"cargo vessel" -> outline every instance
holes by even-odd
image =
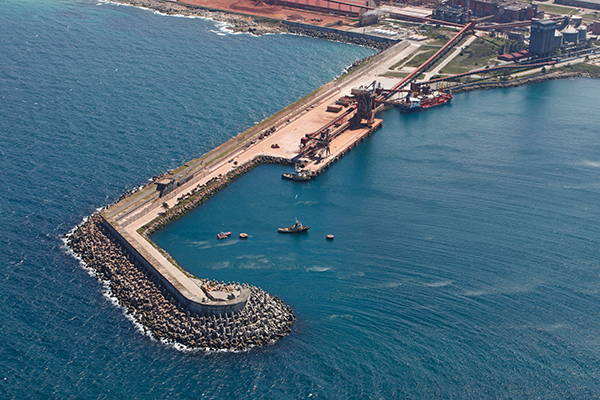
[[[412,96],[393,102],[394,106],[400,109],[400,112],[405,113],[409,113],[421,111],[430,108],[446,104],[452,100],[453,96],[452,94],[439,92],[435,92],[427,95]]]

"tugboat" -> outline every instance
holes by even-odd
[[[217,234],[217,238],[220,239],[224,239],[228,238],[231,234],[231,232],[221,232]]]
[[[276,230],[280,233],[299,233],[304,232],[309,230],[309,226],[305,226],[300,222],[296,219],[296,220],[295,224],[294,224],[289,227],[282,227]]]
[[[292,173],[284,173],[282,174],[282,178],[291,180],[300,181],[308,181],[315,177],[316,175],[317,174],[309,169],[305,170],[297,169]]]

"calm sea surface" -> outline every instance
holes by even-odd
[[[391,110],[381,114],[385,126],[311,183],[281,181],[280,174],[290,168],[266,165],[247,174],[198,209],[153,236],[183,266],[198,276],[254,284],[283,299],[298,314],[293,334],[274,345],[239,354],[178,351],[146,338],[103,293],[103,288],[62,247],[61,237],[96,208],[114,201],[123,192],[210,149],[340,74],[346,65],[373,53],[370,49],[288,35],[224,35],[211,21],[161,16],[145,10],[90,1],[10,0],[0,3],[0,351],[0,398],[199,398],[336,399],[359,398],[535,398],[600,398],[600,144],[598,140],[600,81],[582,79],[457,95],[451,105],[409,116]],[[277,235],[276,227],[292,224],[296,217],[312,228],[303,236]],[[214,234],[221,230],[249,233],[250,239],[218,241]]]

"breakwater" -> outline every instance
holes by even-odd
[[[343,42],[374,48],[380,50],[384,50],[399,42],[398,40],[371,35],[358,32],[347,31],[326,27],[318,26],[291,21],[283,20],[282,24],[288,32],[301,35],[315,37],[328,40]]]
[[[295,320],[292,309],[276,297],[270,295],[257,287],[245,284],[219,282],[189,276],[210,297],[211,289],[220,293],[237,292],[239,297],[232,304],[214,305],[194,304],[211,312],[194,312],[187,298],[147,260],[109,223],[100,214],[96,214],[78,228],[68,239],[67,244],[96,274],[98,278],[108,283],[111,293],[132,318],[151,336],[167,343],[177,343],[191,349],[232,350],[240,351],[273,342],[289,333]],[[237,167],[224,176],[212,179],[186,196],[179,197],[177,205],[140,229],[142,235],[150,242],[149,235],[200,205],[243,174],[264,163],[289,164],[289,160],[279,157],[259,156],[250,161]],[[133,190],[122,196],[121,201],[137,191]],[[232,312],[219,312],[224,309]]]
[[[103,224],[101,216],[97,214],[92,216],[69,237],[68,244],[96,274],[97,278],[107,282],[109,286],[111,294],[135,321],[141,325],[142,329],[156,339],[169,343],[178,343],[190,349],[218,349],[242,351],[253,347],[271,343],[290,333],[295,318],[290,307],[278,298],[270,295],[259,288],[245,284],[218,282],[206,279],[201,280],[202,285],[215,288],[232,286],[249,291],[250,295],[245,306],[240,312],[206,316],[194,314],[181,305],[169,290],[116,240]]]

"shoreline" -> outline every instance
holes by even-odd
[[[304,27],[298,27],[287,24],[282,20],[270,18],[261,18],[262,23],[257,16],[224,10],[205,8],[201,6],[183,3],[160,0],[108,0],[109,3],[132,6],[153,11],[168,16],[194,17],[207,19],[219,23],[224,23],[230,33],[245,33],[257,36],[268,34],[292,34],[351,44],[373,48],[379,52],[388,48],[393,44],[364,37],[360,38],[344,35],[342,31],[338,32],[323,32],[321,27],[315,27],[311,29],[311,24]]]
[[[525,77],[508,81],[500,82],[476,83],[460,85],[454,88],[448,88],[451,93],[455,94],[480,90],[503,89],[513,88],[517,87],[554,80],[573,78],[585,78],[600,79],[600,74],[587,71],[553,71],[545,73],[537,74],[529,77]]]

